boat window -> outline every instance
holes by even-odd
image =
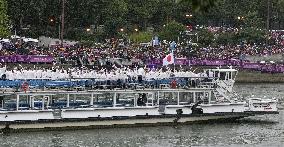
[[[226,76],[226,73],[224,72],[220,72],[220,78],[221,80],[225,80]]]
[[[213,95],[211,91],[209,92],[205,92],[203,98],[203,103],[208,104],[209,102],[209,98],[212,102],[212,95]],[[211,92],[211,96],[210,94]]]
[[[53,108],[63,108],[67,107],[67,95],[65,94],[60,94],[52,96],[51,101],[50,107],[51,106]],[[73,100],[72,96],[68,97]],[[73,106],[71,105],[73,104],[69,105],[69,106]],[[70,104],[70,101],[69,102]]]
[[[70,94],[69,99],[69,106],[72,107],[79,107],[79,108],[88,106],[89,104],[90,106],[91,94]],[[65,96],[65,97],[67,101],[67,96]]]
[[[103,94],[98,96],[95,102],[94,101],[94,105],[97,105],[99,107],[112,107],[113,105],[113,101],[114,93],[105,93]]]
[[[16,110],[16,96],[14,95],[8,95],[3,98],[4,104],[3,105],[4,109],[9,110]]]
[[[231,73],[230,72],[226,72],[226,80],[232,79],[231,78]]]
[[[193,97],[193,93],[187,92],[180,92],[179,97],[180,97],[179,100],[180,100],[179,104],[182,105],[186,105],[194,102]]]
[[[196,98],[197,102],[200,101],[204,101],[205,95],[205,93],[201,92],[196,92]]]
[[[219,71],[215,71],[215,77],[219,77]]]
[[[118,93],[116,97],[116,105],[117,107],[121,106],[126,107],[133,107],[134,105],[135,94],[133,93]]]
[[[211,103],[216,101],[216,97],[214,96],[214,92],[213,91],[209,92],[211,93]]]
[[[20,96],[19,99],[20,97],[19,102],[19,107],[21,107],[21,109],[24,109],[24,107],[32,108],[32,105],[35,107],[33,109],[39,110],[42,109],[42,102],[43,96],[41,95],[37,95],[35,96]],[[46,108],[47,102],[47,100],[44,100],[44,105]],[[34,103],[32,104],[32,98],[34,98],[34,102],[33,100]]]
[[[137,105],[140,106],[146,106],[147,100],[147,94],[145,93],[139,93],[137,97]]]
[[[4,106],[3,107],[4,103],[4,96],[0,96],[0,107],[3,108]]]
[[[159,103],[161,105],[177,105],[177,92],[160,92],[159,98],[160,96]]]
[[[152,106],[157,105],[157,96],[156,98],[154,93],[148,93],[147,96],[147,101],[146,106]]]

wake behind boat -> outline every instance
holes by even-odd
[[[98,128],[104,127],[125,126],[140,126],[183,123],[220,120],[233,120],[255,115],[270,114],[277,114],[277,99],[269,99],[251,98],[247,100],[242,100],[233,90],[237,70],[231,68],[223,69],[218,68],[214,69],[207,69],[198,75],[191,72],[177,73],[172,75],[171,73],[165,74],[163,72],[158,74],[164,76],[151,76],[153,78],[145,78],[145,71],[138,69],[137,74],[129,76],[134,78],[127,79],[119,78],[114,80],[117,74],[111,75],[112,79],[104,77],[95,79],[81,78],[77,78],[61,80],[45,80],[41,79],[23,80],[6,80],[11,83],[6,85],[1,81],[2,86],[0,120],[0,128],[4,131],[13,131],[51,129]],[[17,86],[18,81],[21,87]],[[153,75],[158,73],[152,72]]]

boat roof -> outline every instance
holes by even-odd
[[[19,92],[14,92],[8,91],[10,92],[5,92],[2,94],[0,95],[10,95],[14,94],[21,95],[39,96],[50,96],[58,94],[79,94],[77,95],[82,94],[94,94],[96,95],[103,94],[98,92],[92,91],[94,92],[90,91],[62,91],[64,90],[60,91],[51,91],[47,90],[49,91],[35,91]]]
[[[50,96],[58,94],[65,94],[80,95],[89,94],[100,95],[106,93],[144,93],[163,92],[204,92],[213,90],[213,88],[192,88],[190,89],[116,89],[112,90],[108,89],[104,90],[94,90],[76,91],[63,91],[65,90],[56,91],[52,90],[54,91],[49,90],[43,91],[36,91],[18,92],[14,92],[8,91],[9,92],[4,92],[0,95],[14,95],[12,94],[21,95],[40,96]]]
[[[209,70],[214,71],[227,72],[234,72],[238,70],[235,69],[211,69]]]

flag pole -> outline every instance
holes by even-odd
[[[174,54],[174,50],[173,52],[173,56],[174,62],[174,73],[176,71],[175,66],[176,68],[175,60],[174,56],[175,58]]]
[[[175,68],[175,57],[174,59],[175,55],[174,57],[174,52],[176,44],[174,41],[170,44],[170,48],[172,53],[173,58],[174,62],[173,60],[174,64],[173,62],[174,66],[174,73],[176,71]]]

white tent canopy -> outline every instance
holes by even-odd
[[[3,39],[1,40],[0,41],[1,42],[9,43],[11,41],[8,39]]]
[[[28,38],[23,38],[23,41],[26,42],[34,42],[38,43],[38,39]]]

